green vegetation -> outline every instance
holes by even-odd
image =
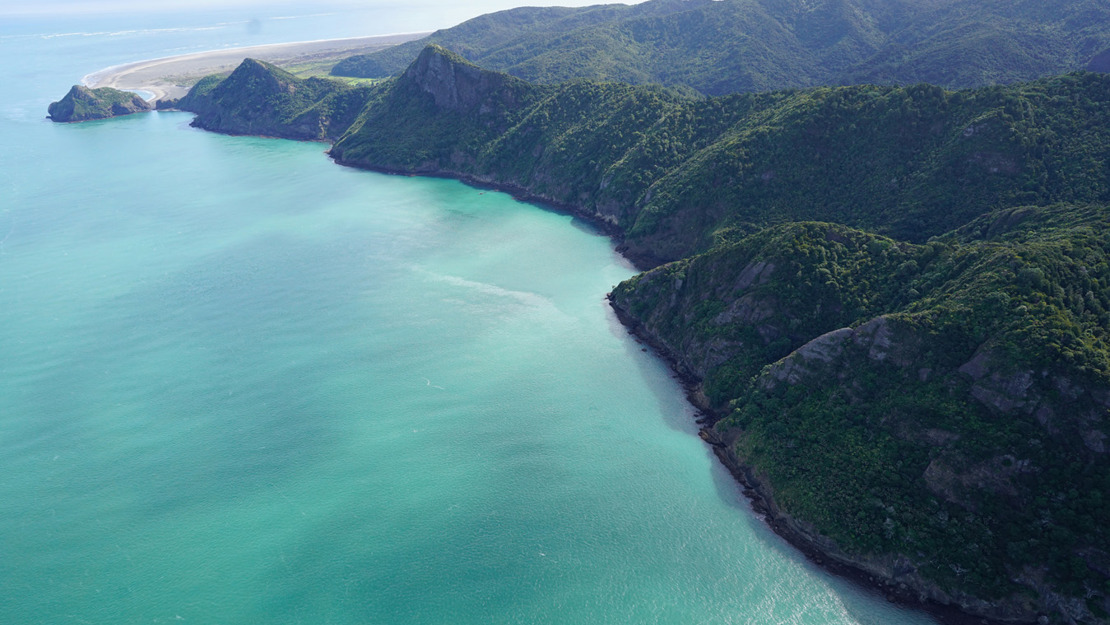
[[[701,380],[709,404],[722,411],[763,367],[784,357],[817,336],[878,315],[907,301],[908,283],[889,277],[906,275],[928,249],[830,223],[799,222],[758,231],[735,242],[722,243],[712,251],[666,265],[622,283],[613,293],[614,303],[650,330],[651,336],[665,338],[664,346],[674,355],[679,355],[687,373]],[[666,306],[675,292],[682,295]]]
[[[795,223],[772,228],[688,260],[664,266],[619,285],[612,300],[672,352],[689,371],[702,374],[707,398],[727,415],[715,428],[737,458],[773,487],[775,503],[861,559],[896,553],[908,561],[904,568],[947,593],[998,599],[1019,596],[1037,581],[1065,594],[1105,603],[1108,577],[1103,561],[1110,545],[1105,519],[1110,517],[1110,463],[1103,441],[1110,425],[1110,293],[1105,286],[1110,278],[1110,210],[1103,207],[1058,205],[996,211],[926,245],[909,245],[827,223]]]
[[[50,104],[48,110],[50,118],[56,122],[75,122],[107,118],[152,110],[152,106],[136,94],[106,87],[94,89],[75,84],[62,100]]]
[[[341,61],[332,71],[334,75],[382,78],[400,74],[425,45],[435,43],[460,54],[472,62],[535,82],[554,83],[576,78],[643,84],[685,85],[709,95],[841,84],[911,84],[923,82],[953,88],[1003,84],[1088,68],[1101,71],[1110,65],[1110,22],[1105,4],[1088,0],[1062,0],[1048,3],[1038,0],[819,0],[653,0],[635,5],[601,5],[579,8],[522,8],[485,15],[411,43]]]
[[[228,77],[202,80],[178,106],[195,111],[201,127],[298,138],[335,138],[331,154],[340,163],[392,171],[451,175],[509,188],[609,223],[624,236],[622,249],[641,264],[657,267],[616,287],[612,305],[698,381],[706,404],[723,417],[714,430],[732,457],[751,468],[782,513],[834,542],[850,559],[922,595],[986,616],[1029,622],[1043,612],[1062,622],[1105,623],[1110,591],[1110,455],[1110,170],[1110,76],[1080,72],[1015,85],[954,92],[931,86],[821,88],[707,98],[684,90],[579,81],[545,86],[479,68],[441,47],[430,46],[399,77],[366,88],[295,76],[250,60]]]
[[[375,123],[354,125],[337,142],[332,153],[340,162],[386,169],[432,171],[472,177],[520,189],[561,205],[574,207],[617,225],[625,234],[623,250],[643,265],[655,265],[709,249],[719,241],[772,224],[803,220],[831,221],[918,243],[946,232],[991,209],[1024,204],[1110,201],[1105,171],[1110,149],[1110,78],[1085,72],[1011,86],[952,92],[929,86],[893,87],[858,86],[703,98],[661,88],[579,82],[540,87],[474,68],[475,75],[497,76],[504,89],[486,89],[483,103],[441,111],[430,92],[439,75],[410,69],[391,86],[383,86],[382,104],[369,106],[363,116]],[[456,57],[450,67],[471,67]]]
[[[351,125],[373,92],[373,87],[349,85],[345,82],[314,77],[303,79],[268,63],[247,58],[227,77],[211,76],[201,79],[184,98],[169,105],[197,113],[194,125],[205,129],[234,134],[270,135],[296,139],[316,140],[335,138]]]
[[[435,171],[445,162],[473,168],[477,163],[473,156],[481,152],[490,141],[513,126],[520,109],[534,103],[545,91],[508,75],[479,70],[443,48],[429,47],[414,63],[402,79],[385,84],[332,149],[332,156],[342,162],[363,164],[381,169],[404,171]]]

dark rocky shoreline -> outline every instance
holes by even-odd
[[[931,601],[905,585],[877,578],[863,569],[843,561],[800,532],[778,514],[773,498],[762,486],[749,467],[741,463],[728,451],[729,447],[718,435],[712,426],[726,416],[709,407],[701,392],[699,380],[683,369],[679,359],[664,346],[642,330],[639,323],[614,304],[610,297],[610,304],[618,319],[638,342],[649,347],[656,356],[668,364],[683,387],[688,402],[698,410],[699,437],[710,447],[720,463],[727,469],[751,504],[753,510],[775,533],[800,552],[810,561],[829,573],[848,580],[869,591],[880,594],[890,602],[906,608],[924,611],[945,625],[1013,625],[1006,622],[969,614],[954,606]]]

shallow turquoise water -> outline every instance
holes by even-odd
[[[676,382],[617,325],[603,299],[612,285],[633,274],[606,239],[571,218],[451,181],[387,176],[338,167],[325,158],[324,145],[215,135],[189,129],[187,114],[165,113],[74,125],[43,122],[45,106],[84,73],[172,48],[214,43],[211,30],[141,36],[7,37],[0,46],[22,59],[0,67],[0,487],[0,623],[581,623],[922,624],[932,622],[817,571],[766,529],[701,442]],[[326,19],[300,38],[327,37]]]

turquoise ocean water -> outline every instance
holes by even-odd
[[[606,238],[566,216],[446,180],[386,176],[338,167],[325,158],[325,145],[209,134],[188,128],[189,114],[161,113],[74,125],[45,122],[45,107],[89,71],[128,61],[244,43],[350,36],[368,32],[341,13],[266,21],[247,30],[238,16],[162,16],[155,17],[11,20],[0,26],[0,380],[0,623],[406,624],[411,623],[925,624],[933,622],[817,570],[767,530],[698,437],[678,384],[617,323],[602,298],[612,286],[633,273]],[[379,23],[379,32],[405,30],[402,24]]]

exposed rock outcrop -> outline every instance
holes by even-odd
[[[507,82],[524,83],[503,73],[487,71],[474,65],[460,56],[436,45],[427,46],[401,77],[401,84],[409,83],[431,96],[438,109],[457,112],[464,111],[489,113],[501,107],[514,107],[518,104],[512,89],[505,89]]]
[[[823,563],[834,562],[906,601],[946,606],[1000,622],[1102,623],[1108,606],[1107,538],[1095,518],[1105,514],[1107,433],[1110,429],[1110,376],[1102,366],[1102,333],[1096,300],[1067,295],[1064,287],[1083,295],[1106,248],[1086,223],[1103,223],[1107,213],[1072,207],[999,211],[960,231],[961,245],[900,246],[828,224],[791,224],[645,273],[617,286],[610,299],[624,321],[689,377],[692,396],[717,412],[714,426],[702,432],[724,462],[749,485],[772,526]],[[1050,285],[1046,276],[1072,275],[1061,287]],[[1086,249],[1081,268],[1071,264],[1077,249]],[[788,350],[780,357],[770,348],[777,341]]]

